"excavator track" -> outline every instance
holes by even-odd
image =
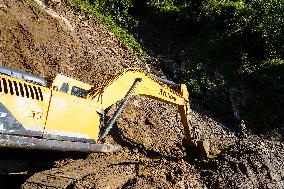
[[[104,158],[77,160],[57,168],[54,168],[40,172],[36,173],[29,178],[21,187],[23,189],[39,188],[52,189],[56,188],[57,189],[62,189],[73,188],[77,182],[81,180],[90,175],[98,174],[102,175],[102,173],[98,173],[98,170],[104,170],[107,172],[108,168],[121,164],[121,160],[113,159],[109,157],[104,157]],[[123,175],[121,179],[127,181],[135,176],[135,165],[138,162],[126,160],[122,163],[128,165],[128,172]]]

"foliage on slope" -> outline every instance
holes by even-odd
[[[85,11],[94,15],[118,38],[121,42],[129,48],[131,49],[137,54],[141,56],[145,56],[140,45],[135,39],[131,33],[127,32],[127,28],[126,27],[128,23],[134,26],[135,22],[131,17],[127,18],[124,13],[130,8],[126,2],[125,0],[116,2],[114,1],[108,1],[96,0],[92,1],[86,0],[66,0],[69,2],[74,6],[80,10]],[[120,8],[117,8],[115,7],[119,5],[125,6],[122,11]],[[127,19],[127,21],[124,20]]]

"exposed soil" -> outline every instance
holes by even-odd
[[[47,183],[55,185],[49,187],[92,188],[213,188],[284,188],[284,145],[276,140],[264,139],[251,135],[246,139],[240,139],[224,125],[216,120],[193,100],[191,106],[190,120],[193,129],[192,136],[202,140],[207,139],[210,143],[210,148],[221,150],[221,155],[213,159],[197,159],[193,151],[188,151],[183,142],[184,133],[177,107],[143,97],[133,97],[112,131],[110,139],[124,147],[120,152],[113,154],[90,154],[87,158],[69,159],[59,158],[53,168],[33,175],[22,187],[27,188],[43,187]],[[61,0],[46,1],[47,8],[35,2],[29,4],[24,1],[8,0],[0,0],[0,65],[18,69],[43,77],[54,76],[59,72],[88,83],[95,85],[121,69],[129,67],[138,67],[144,69],[151,66],[144,63],[122,44],[95,18],[83,12],[79,12]],[[109,111],[108,116],[116,109],[115,104]]]

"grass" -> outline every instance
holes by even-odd
[[[35,0],[22,0],[23,2],[24,3],[28,5],[33,5],[34,1]]]
[[[145,57],[145,53],[142,48],[140,44],[137,42],[135,38],[124,29],[120,27],[114,22],[110,16],[108,16],[101,14],[99,10],[96,9],[94,5],[93,5],[87,0],[68,0],[73,6],[82,11],[84,11],[95,16],[99,21],[107,27],[109,31],[113,33],[123,44],[133,51],[133,52],[141,57]]]

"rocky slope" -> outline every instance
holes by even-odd
[[[284,170],[283,143],[259,138],[253,135],[246,139],[240,139],[220,123],[194,101],[191,106],[190,118],[193,131],[192,135],[200,139],[206,139],[210,141],[210,148],[216,148],[222,151],[221,155],[214,159],[196,159],[193,152],[187,151],[183,143],[184,134],[177,108],[166,104],[142,97],[133,97],[112,131],[112,139],[123,146],[122,152],[114,154],[91,154],[85,159],[63,161],[49,172],[58,175],[62,170],[82,176],[70,182],[73,188],[142,188],[200,188],[283,188]],[[86,13],[76,10],[63,0],[45,1],[45,4],[38,0],[31,2],[12,0],[0,0],[0,65],[7,66],[45,77],[52,76],[59,72],[88,83],[95,85],[121,69],[129,67],[137,67],[146,69],[153,67],[144,63],[127,48],[122,44],[94,17]],[[37,176],[43,173],[34,174],[33,179],[42,179]],[[116,108],[114,104],[108,115]],[[22,185],[29,188],[33,185]]]

